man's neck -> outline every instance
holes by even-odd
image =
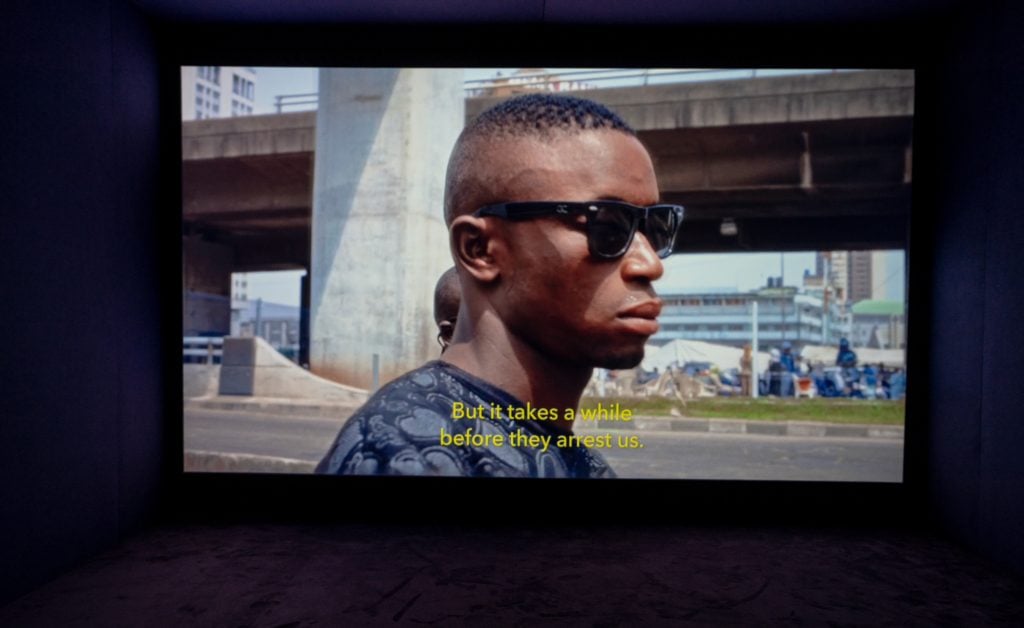
[[[503,329],[503,333],[481,334],[465,342],[455,342],[444,352],[441,359],[502,389],[533,407],[557,409],[559,416],[565,417],[567,409],[577,410],[581,395],[592,374],[592,368],[566,364],[543,355],[520,341]],[[551,424],[562,431],[571,431],[573,421],[559,421]]]

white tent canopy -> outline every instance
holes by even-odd
[[[674,361],[680,366],[688,362],[709,362],[722,370],[740,367],[740,361],[743,352],[740,348],[694,340],[676,339],[659,348],[648,346],[641,367],[648,372],[656,367],[662,372]],[[760,372],[767,368],[770,354],[763,352],[758,352],[755,363],[755,371]]]
[[[888,367],[903,368],[905,364],[905,351],[901,349],[879,349],[860,347],[853,348],[858,358],[858,366],[869,364],[876,365],[880,363]],[[827,366],[834,365],[838,351],[838,346],[806,345],[801,349],[800,353],[809,364],[821,363]]]

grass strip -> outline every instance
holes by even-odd
[[[803,399],[757,398],[732,398],[728,397],[700,398],[688,401],[685,407],[676,399],[656,397],[586,397],[581,400],[581,408],[595,409],[599,403],[605,407],[618,403],[622,409],[631,409],[634,415],[661,416],[674,416],[672,409],[682,416],[697,418],[724,418],[769,421],[810,421],[843,424],[903,425],[905,416],[905,401],[828,398]]]

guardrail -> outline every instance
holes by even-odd
[[[221,364],[223,353],[223,337],[187,336],[183,338],[183,363],[216,364]]]
[[[578,91],[608,87],[640,87],[649,85],[690,82],[747,79],[798,74],[835,73],[845,70],[829,69],[627,69],[586,69],[578,70],[525,72],[480,79],[465,80],[464,87],[466,98],[509,95],[533,91],[554,91],[559,92]],[[282,113],[289,108],[310,107],[315,108],[318,103],[318,93],[275,95],[275,113]]]
[[[295,107],[313,105],[314,109],[318,104],[318,92],[313,93],[299,94],[288,94],[275,96],[275,112],[279,114],[284,112],[284,107]]]

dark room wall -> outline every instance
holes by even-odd
[[[3,279],[3,357],[0,361],[0,457],[2,468],[0,598],[27,589],[111,542],[143,520],[159,496],[163,431],[158,292],[154,199],[159,155],[156,50],[144,18],[127,2],[111,0],[51,3],[18,2],[4,8],[3,62],[4,90],[0,108],[3,216],[0,239]]]
[[[932,259],[913,258],[911,264],[932,264],[931,295],[922,301],[931,307],[930,366],[923,384],[929,387],[928,482],[930,501],[945,528],[995,559],[1024,572],[1024,414],[1024,334],[1021,327],[1024,320],[1024,178],[1021,153],[1024,129],[1020,103],[1024,93],[1019,63],[1024,51],[1020,36],[1024,21],[1010,3],[981,3],[985,8],[968,13],[952,27],[937,78],[940,105],[934,125],[936,178],[934,205],[918,215],[931,222],[935,239]]]
[[[25,590],[109,544],[144,520],[160,502],[164,447],[170,430],[178,429],[177,391],[166,388],[160,357],[178,341],[174,290],[162,283],[160,268],[177,264],[173,221],[157,212],[177,166],[162,161],[158,121],[161,117],[159,86],[173,86],[175,76],[161,83],[155,41],[138,5],[168,11],[173,2],[98,0],[36,4],[20,0],[5,8],[2,60],[5,81],[0,120],[3,220],[0,237],[3,296],[0,319],[5,356],[0,361],[0,455],[3,471],[0,517],[2,532],[0,600]],[[928,265],[928,284],[915,289],[929,312],[911,312],[913,341],[930,344],[930,361],[912,375],[912,385],[928,389],[914,412],[926,413],[925,462],[919,475],[939,522],[970,544],[1024,572],[1024,494],[1024,445],[1022,312],[1024,267],[1021,166],[1021,18],[1007,3],[995,2],[965,13],[933,49],[938,56],[931,83],[938,106],[928,129],[935,137],[915,150],[927,167],[914,186],[935,185],[916,215],[911,265]],[[242,5],[221,2],[220,19],[246,21]],[[550,18],[574,3],[530,3],[529,20],[547,5]],[[712,21],[752,21],[738,12]],[[289,4],[261,3],[265,10]],[[162,99],[172,107],[176,92]]]

